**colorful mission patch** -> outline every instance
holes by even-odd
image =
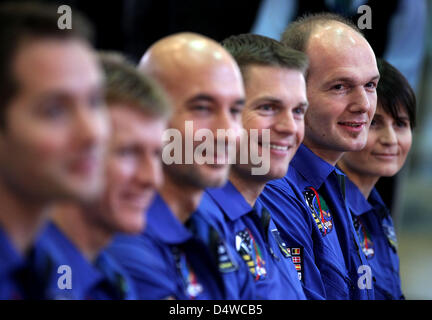
[[[382,223],[383,230],[387,238],[389,244],[395,253],[397,250],[398,245],[395,231],[393,226],[385,223]]]
[[[375,251],[374,250],[374,244],[371,238],[370,232],[367,229],[365,225],[364,225],[359,217],[353,217],[353,220],[354,226],[358,236],[361,248],[367,259],[371,259],[374,255]]]
[[[272,229],[271,232],[272,235],[278,245],[279,249],[281,253],[285,258],[289,258],[291,257],[290,248],[287,247],[286,244],[281,237],[279,231],[276,229]]]
[[[265,279],[267,274],[264,260],[262,256],[262,252],[255,240],[253,236],[248,228],[244,229],[244,230],[237,232],[235,239],[235,244],[237,252],[238,252],[247,265],[251,273],[256,281]]]
[[[223,239],[219,235],[217,231],[211,227],[209,235],[209,245],[211,249],[213,256],[218,263],[219,271],[223,273],[233,272],[238,269],[238,265],[233,258],[231,252]]]
[[[184,284],[185,290],[190,299],[195,300],[203,291],[203,286],[199,283],[195,273],[187,261],[185,253],[181,251],[178,247],[173,247],[172,250],[175,259],[177,271],[180,274]]]
[[[327,235],[329,233],[333,230],[333,218],[327,205],[323,197],[319,195],[319,193],[312,187],[308,187],[303,191],[303,195],[307,204],[316,223],[319,229],[323,236]]]

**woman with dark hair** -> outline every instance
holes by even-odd
[[[362,248],[372,270],[372,279],[376,299],[403,299],[400,282],[399,269],[399,259],[397,253],[397,242],[392,219],[390,213],[376,189],[375,185],[381,177],[389,177],[398,173],[404,164],[412,142],[412,131],[415,125],[416,99],[413,90],[400,72],[386,61],[378,59],[378,67],[381,77],[377,89],[377,95],[378,99],[376,112],[370,127],[367,144],[363,150],[356,152],[347,152],[339,162],[338,165],[348,177],[346,188],[347,202],[350,207],[354,225]]]

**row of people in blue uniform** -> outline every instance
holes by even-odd
[[[283,43],[256,35],[241,35],[228,38],[221,45],[201,35],[183,33],[167,37],[154,44],[143,57],[137,71],[117,57],[102,58],[107,77],[106,90],[112,129],[104,174],[107,181],[101,194],[90,202],[77,196],[67,203],[55,203],[51,219],[23,254],[19,254],[5,232],[0,232],[3,258],[1,275],[1,298],[92,299],[402,299],[397,245],[392,218],[373,186],[381,176],[395,174],[402,167],[411,144],[411,132],[415,123],[415,96],[403,76],[385,61],[377,61],[370,47],[359,31],[337,16],[320,15],[309,17],[292,24],[283,35]],[[268,153],[268,173],[254,176],[252,169],[257,167],[250,157],[247,164],[211,164],[164,164],[162,173],[156,138],[166,124],[166,103],[157,93],[157,85],[142,75],[143,73],[157,81],[167,93],[173,110],[167,127],[178,129],[185,140],[184,122],[194,120],[194,130],[209,129],[216,134],[216,129],[259,129],[261,133],[256,141],[249,137],[248,144],[262,154]],[[139,86],[146,90],[142,110],[136,110],[139,98],[132,93]],[[127,177],[124,168],[134,162],[136,170]],[[141,142],[137,133],[144,124],[151,128],[141,134]],[[270,129],[270,141],[265,141],[262,129]],[[144,161],[146,151],[154,154],[151,160]],[[148,208],[155,187],[158,193]],[[151,182],[141,176],[151,176]]]

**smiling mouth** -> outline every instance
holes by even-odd
[[[395,157],[398,155],[394,153],[388,154],[390,153],[373,153],[372,155],[376,156],[385,157]]]
[[[283,151],[288,151],[290,147],[291,146],[284,146],[273,144],[263,144],[260,142],[259,141],[259,145],[263,147],[269,148],[274,150]]]
[[[366,122],[338,122],[338,124],[354,128],[359,128],[366,124]]]
[[[282,146],[271,144],[269,145],[271,150],[272,149],[273,149],[281,151],[287,151],[289,148],[289,146]]]
[[[144,194],[139,195],[125,194],[122,199],[125,204],[131,207],[140,208],[140,209],[144,209],[149,206],[150,203],[154,194],[154,191],[146,191],[142,193]]]

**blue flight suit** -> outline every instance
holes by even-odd
[[[203,199],[200,206],[203,212],[209,212],[209,214],[219,215],[219,220],[227,226],[225,234],[226,240],[233,245],[248,267],[255,282],[259,299],[284,299],[288,300],[306,299],[292,259],[290,249],[284,243],[267,209],[258,201],[253,208],[248,204],[242,195],[230,181],[222,188],[212,188],[206,189],[206,195]]]
[[[380,300],[389,300],[404,299],[401,288],[401,284],[399,272],[399,260],[397,252],[397,241],[392,219],[389,211],[376,189],[373,189],[368,199],[366,199],[354,183],[347,179],[347,198],[349,202],[355,228],[360,241],[360,245],[365,255],[372,270],[375,294],[375,299]]]
[[[127,271],[132,278],[137,289],[140,299],[223,299],[253,299],[255,295],[253,284],[248,278],[246,268],[241,268],[240,261],[233,250],[226,245],[219,236],[219,227],[210,219],[205,219],[197,209],[184,225],[176,218],[160,195],[157,195],[148,212],[146,230],[142,233],[135,236],[118,235],[108,250]]]
[[[17,273],[23,268],[25,264],[24,259],[16,250],[13,245],[4,232],[0,228],[0,300],[11,300],[24,299],[25,297],[22,286],[19,282]]]
[[[39,278],[43,280],[44,286],[44,296],[40,298],[52,300],[64,299],[73,300],[130,300],[135,299],[136,295],[131,283],[126,274],[116,262],[105,252],[101,252],[92,265],[78,249],[64,234],[54,223],[50,222],[43,231],[35,247],[35,263]],[[71,274],[71,278],[67,277]]]
[[[374,299],[373,287],[360,285],[358,281],[363,274],[359,272],[361,266],[368,266],[366,259],[359,245],[349,209],[345,200],[345,190],[344,186],[345,176],[342,172],[316,155],[312,151],[302,144],[291,162],[287,175],[283,178],[268,183],[260,198],[270,211],[275,222],[289,247],[300,247],[304,265],[301,271],[301,276],[305,293],[309,299]]]

